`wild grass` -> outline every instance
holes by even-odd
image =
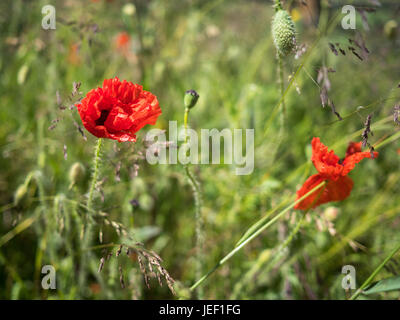
[[[193,298],[200,287],[205,299],[343,299],[350,298],[399,299],[398,291],[379,293],[367,296],[342,290],[343,265],[354,265],[357,272],[357,288],[364,288],[373,281],[395,276],[399,271],[399,151],[399,126],[394,120],[400,99],[399,38],[391,38],[383,31],[387,22],[396,18],[397,3],[383,2],[375,13],[368,13],[369,32],[364,29],[358,14],[356,30],[343,30],[340,25],[342,3],[323,0],[318,24],[307,22],[307,10],[297,1],[281,1],[295,19],[299,45],[305,44],[306,52],[297,59],[292,55],[282,61],[283,81],[279,83],[275,48],[271,37],[272,1],[191,1],[135,0],[133,16],[123,12],[125,1],[53,1],[57,11],[57,30],[41,29],[41,8],[47,2],[15,0],[0,2],[0,105],[0,299],[122,299]],[[190,112],[190,128],[251,128],[255,130],[255,169],[250,176],[236,176],[231,165],[198,165],[189,167],[201,186],[203,242],[202,261],[198,261],[196,242],[195,198],[183,165],[151,165],[146,162],[144,137],[148,127],[138,133],[138,140],[135,144],[103,140],[101,164],[93,181],[93,149],[98,141],[84,129],[73,104],[91,89],[101,85],[103,80],[115,76],[140,84],[157,96],[163,113],[155,126],[168,131],[168,121],[175,120],[183,127],[185,90],[194,89],[201,95],[197,105]],[[368,143],[380,152],[378,158],[361,162],[351,174],[355,184],[350,197],[342,202],[326,204],[304,213],[293,210],[296,191],[315,170],[310,160],[312,136],[318,137],[339,155],[344,156],[348,141],[361,141],[368,115],[372,115]],[[329,87],[328,96],[342,120],[321,104],[322,82],[318,81],[319,70],[325,67],[336,70],[328,73]],[[42,290],[43,265],[52,265],[56,269],[57,290]],[[349,41],[361,35],[369,52],[362,62],[348,49]],[[78,161],[85,169],[79,182],[70,187],[69,170]],[[118,50],[115,40],[117,35],[125,30],[130,36],[128,51]],[[329,42],[347,50],[346,55],[332,53]],[[284,132],[280,120],[283,101],[285,105]],[[203,272],[203,279],[196,270],[196,264]]]

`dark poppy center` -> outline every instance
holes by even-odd
[[[110,112],[109,110],[101,110],[101,114],[99,118],[95,121],[96,126],[103,126]]]

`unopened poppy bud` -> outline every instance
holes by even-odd
[[[17,206],[25,203],[28,197],[28,188],[27,184],[24,183],[18,187],[14,195],[14,205],[16,205]]]
[[[84,180],[85,174],[85,169],[83,165],[79,162],[75,162],[71,167],[69,172],[70,188],[75,185],[79,183]]]
[[[396,21],[394,20],[390,20],[385,24],[384,28],[384,32],[387,38],[391,40],[395,40],[397,35],[397,31],[398,25]]]
[[[189,90],[185,92],[184,101],[185,108],[191,109],[192,108],[195,106],[199,98],[199,94],[194,90]]]
[[[286,10],[278,9],[275,14],[272,21],[272,35],[275,46],[280,56],[286,56],[293,52],[296,46],[296,31],[294,23],[290,15]]]

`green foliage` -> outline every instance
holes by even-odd
[[[327,7],[324,0],[319,19],[308,19],[301,6],[288,7],[275,13],[269,2],[244,0],[130,1],[134,6],[126,7],[126,1],[52,1],[56,8],[57,30],[41,29],[41,8],[47,1],[0,1],[0,232],[0,299],[143,299],[174,298],[168,287],[168,276],[164,274],[161,288],[156,277],[150,277],[148,290],[141,268],[151,275],[149,262],[156,273],[159,263],[175,281],[176,298],[196,297],[189,289],[196,281],[195,214],[194,196],[182,165],[150,165],[143,158],[147,149],[143,139],[150,126],[140,130],[136,144],[104,140],[98,178],[93,190],[93,207],[86,207],[96,139],[83,129],[76,108],[70,107],[91,89],[100,86],[103,80],[116,76],[142,85],[157,96],[163,112],[155,127],[168,131],[168,121],[177,120],[182,127],[184,112],[182,97],[187,89],[195,89],[201,97],[190,114],[190,128],[195,129],[251,128],[255,130],[255,169],[249,176],[235,176],[233,165],[190,165],[191,171],[201,186],[204,237],[203,272],[208,270],[268,221],[293,203],[296,191],[315,170],[310,160],[310,141],[316,135],[342,158],[349,141],[360,141],[366,116],[373,113],[371,144],[376,146],[383,142],[377,159],[364,161],[350,174],[355,183],[350,197],[342,202],[322,205],[304,216],[290,208],[272,225],[260,233],[238,251],[202,284],[205,298],[230,299],[344,299],[348,297],[341,286],[342,265],[355,265],[358,283],[362,283],[400,241],[398,234],[399,213],[398,126],[393,120],[393,107],[400,101],[399,38],[385,23],[396,18],[394,8],[385,4],[373,15],[368,14],[370,30],[367,34],[358,20],[357,30],[342,30],[334,8]],[[280,90],[277,83],[276,50],[272,36],[271,24],[274,14],[282,17],[273,24],[287,31],[276,44],[284,54],[292,51],[294,31],[288,12],[296,23],[298,45],[306,43],[306,53],[297,59],[292,54],[283,60],[286,118],[283,132],[279,120]],[[335,69],[329,76],[329,95],[343,119],[339,121],[330,108],[321,106],[318,72],[323,67]],[[362,35],[371,54],[361,62],[348,48],[348,38],[354,39]],[[53,264],[57,273],[57,290],[43,290],[41,268]],[[392,258],[391,268],[382,269],[375,280],[389,278],[396,273],[398,254]],[[120,32],[127,32],[131,38],[126,49],[118,47],[116,39]],[[88,222],[93,228],[89,248],[82,245]],[[398,299],[399,291],[377,293],[374,298]],[[329,48],[329,43],[338,44],[348,52],[336,56]],[[75,163],[80,163],[86,172],[70,173]],[[85,287],[79,287],[79,274],[85,273]],[[163,259],[161,264],[153,252]]]
[[[400,278],[398,275],[397,277],[393,277],[381,280],[374,283],[369,286],[364,290],[363,289],[363,294],[367,295],[396,290],[396,291],[400,290]]]

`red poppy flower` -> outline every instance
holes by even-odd
[[[122,32],[118,34],[116,38],[116,45],[118,49],[122,50],[126,50],[130,42],[130,37],[128,33],[126,32]]]
[[[120,142],[127,141],[136,141],[135,133],[148,124],[155,125],[157,118],[162,114],[157,98],[151,93],[143,90],[141,85],[131,83],[124,80],[121,82],[116,76],[114,79],[108,79],[104,80],[102,88],[93,89],[87,93],[86,97],[82,100],[80,104],[76,105],[84,126],[90,133],[99,138],[107,138],[117,140]]]
[[[312,143],[312,161],[315,167],[318,171],[318,174],[315,174],[308,178],[301,188],[297,192],[297,199],[299,199],[321,183],[321,182],[326,181],[325,185],[300,202],[296,204],[295,209],[306,210],[313,208],[325,203],[333,201],[340,201],[346,199],[350,194],[353,187],[353,181],[347,176],[350,171],[354,169],[355,165],[363,159],[372,157],[371,151],[361,153],[361,143],[350,142],[346,152],[346,157],[341,161],[337,155],[335,155],[333,151],[329,151],[327,147],[321,143],[320,138],[313,138]],[[373,152],[373,159],[378,156],[378,152]]]
[[[350,142],[346,151],[346,157],[358,152],[361,152],[362,150],[362,142],[357,142],[359,143],[354,142]]]

